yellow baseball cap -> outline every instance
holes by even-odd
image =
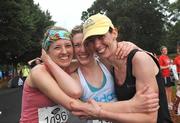
[[[103,35],[107,33],[109,29],[109,27],[113,28],[114,30],[114,26],[111,21],[106,15],[100,14],[98,14],[100,13],[93,15],[88,18],[83,25],[83,36],[84,34],[83,40],[83,44],[87,38],[91,36],[98,35]]]

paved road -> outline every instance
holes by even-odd
[[[22,87],[18,87],[20,88],[14,88],[2,90],[0,90],[0,123],[18,123],[19,121],[21,109],[21,103],[22,91]]]
[[[0,123],[19,123],[20,116],[21,110],[21,105],[22,91],[22,87],[18,87],[20,88],[10,88],[2,90],[0,90]],[[70,117],[69,115],[69,118],[67,122],[70,123],[85,123],[85,120],[83,121],[78,118],[71,115]]]

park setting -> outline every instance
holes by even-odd
[[[62,88],[62,98],[64,93],[68,95],[66,100],[83,99],[78,95],[77,97],[79,87],[74,84],[70,76],[74,79],[74,72],[79,70],[74,62],[81,61],[83,57],[87,57],[85,53],[78,56],[78,50],[75,49],[81,47],[87,47],[83,37],[83,43],[73,43],[64,45],[68,49],[71,45],[75,48],[72,50],[67,50],[68,55],[58,55],[63,58],[56,59],[50,52],[51,51],[50,47],[57,40],[74,40],[76,33],[73,36],[73,29],[77,32],[77,28],[72,28],[83,24],[81,32],[83,35],[96,36],[98,40],[105,40],[100,36],[105,33],[94,35],[90,35],[87,28],[93,25],[93,23],[91,24],[91,16],[95,15],[98,13],[107,16],[113,24],[112,29],[116,29],[118,34],[116,38],[117,42],[131,42],[123,47],[130,46],[143,50],[152,56],[157,60],[160,72],[165,79],[165,88],[165,92],[167,96],[167,104],[171,119],[173,123],[180,123],[180,105],[177,100],[180,100],[180,75],[180,70],[179,72],[180,63],[177,59],[180,54],[180,0],[89,0],[85,1],[81,0],[73,1],[51,0],[6,0],[0,2],[0,84],[0,123],[23,123],[23,121],[20,122],[21,114],[24,111],[22,102],[27,99],[23,95],[23,88],[31,90],[35,89],[40,90],[48,95],[48,99],[43,99],[50,104],[49,98],[56,102],[55,104],[59,103],[57,99],[44,91],[48,86],[42,85],[42,89],[38,83],[34,84],[33,81],[38,78],[50,81],[53,77],[53,82],[57,82],[60,89],[60,94]],[[167,76],[164,77],[163,73],[163,69],[168,69],[170,75],[168,76],[171,80],[171,85],[167,85],[166,80]],[[66,122],[71,123],[82,122],[76,117],[71,116],[69,121],[66,118]],[[45,72],[39,73],[37,66],[43,64],[47,69],[47,73]],[[66,68],[64,61],[68,62],[67,57],[71,57],[70,60],[73,59],[69,64],[73,64],[73,68],[70,65]],[[166,66],[163,60],[165,55],[169,61],[168,68],[162,68]],[[113,67],[111,73],[114,78],[113,82],[119,79],[116,78],[116,72]],[[176,70],[177,78],[174,79],[174,74],[170,66],[174,65]],[[66,80],[72,82],[69,85],[64,82],[59,84],[59,80],[63,81]],[[61,107],[67,107],[62,111],[69,110],[69,106],[63,103]],[[49,65],[50,63],[59,65],[61,70],[58,69],[54,66]],[[56,50],[63,49],[61,46],[57,45],[54,49]],[[57,28],[58,26],[66,28],[61,29]],[[99,77],[104,79],[104,74]],[[87,41],[90,40],[91,37],[87,37]],[[63,72],[56,74],[58,70]],[[171,92],[168,91],[169,86],[171,88]],[[25,84],[28,80],[30,85]],[[56,88],[52,85],[48,87],[54,87],[56,91]],[[49,42],[52,38],[53,43]],[[56,76],[63,77],[60,79]],[[48,76],[52,74],[52,78]],[[49,94],[57,94],[53,92]],[[109,25],[109,30],[112,28]],[[34,76],[37,73],[38,77]],[[99,54],[98,58],[102,56]],[[55,69],[53,73],[52,68]],[[58,60],[63,63],[57,62]],[[92,118],[92,114],[89,114]],[[110,68],[115,66],[112,65]],[[103,52],[102,50],[98,52]],[[94,78],[99,78],[95,76]],[[75,89],[70,89],[74,87]],[[95,104],[91,102],[90,104]]]

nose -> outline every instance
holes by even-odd
[[[81,53],[82,52],[85,52],[86,50],[83,44],[82,44],[80,48]]]
[[[99,47],[101,44],[101,40],[96,39],[94,42],[94,47],[95,49]]]
[[[67,50],[65,46],[62,46],[62,48],[61,53],[66,54],[67,52]]]

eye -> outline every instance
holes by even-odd
[[[54,47],[54,49],[61,49],[63,47],[59,46],[55,46],[57,47]]]
[[[66,49],[67,48],[71,48],[72,46],[72,44],[65,44]]]
[[[104,39],[104,35],[101,35],[97,36],[97,39],[102,40]]]
[[[78,47],[77,48],[81,46],[81,44],[79,43],[75,44],[74,43],[74,47]]]

